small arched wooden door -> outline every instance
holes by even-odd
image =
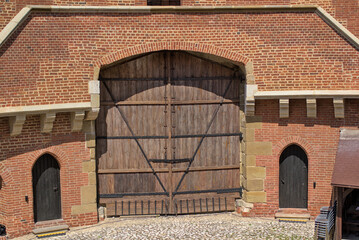
[[[38,159],[32,169],[33,183],[34,205],[34,214],[35,222],[56,219],[61,219],[61,202],[60,179],[60,168],[58,163],[56,159],[49,154],[45,154]]]
[[[308,159],[306,154],[303,149],[296,145],[291,145],[284,150],[280,157],[279,192],[279,208],[307,208],[308,184]]]

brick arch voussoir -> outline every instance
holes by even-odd
[[[48,154],[54,157],[57,161],[60,167],[61,170],[62,166],[65,166],[66,162],[69,162],[69,158],[64,151],[55,146],[51,146],[42,149],[31,152],[28,158],[26,159],[28,160],[32,170],[32,168],[36,162],[42,155],[47,154]]]
[[[278,159],[279,159],[283,151],[289,146],[294,144],[297,145],[303,149],[307,155],[308,159],[313,155],[314,151],[313,147],[312,146],[309,142],[302,138],[298,136],[292,136],[284,138],[282,140],[277,143],[273,149],[277,160]]]
[[[228,59],[236,63],[245,65],[252,60],[251,59],[237,52],[230,51],[230,50],[211,45],[201,43],[183,42],[160,42],[156,43],[152,43],[141,45],[134,46],[124,49],[118,51],[107,55],[101,58],[95,65],[100,68],[102,66],[108,65],[128,57],[140,54],[164,50],[174,50],[191,51],[204,53],[218,56],[224,58]]]

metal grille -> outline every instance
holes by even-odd
[[[335,202],[333,207],[323,207],[320,209],[320,213],[315,220],[315,234],[316,238],[314,239],[328,239],[330,235],[330,233],[332,229],[335,225],[336,207],[336,202]]]

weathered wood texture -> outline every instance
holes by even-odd
[[[120,138],[132,135],[118,109],[122,110],[135,136],[163,136],[137,139],[148,159],[193,159],[187,174],[185,174],[190,162],[175,163],[151,162],[160,180],[164,185],[169,195],[170,213],[174,211],[179,199],[184,200],[181,195],[176,195],[176,192],[239,188],[240,142],[239,136],[222,136],[225,134],[240,133],[239,115],[240,83],[238,73],[219,64],[200,59],[183,52],[156,52],[129,62],[113,66],[101,72],[101,110],[96,124],[98,169],[100,202],[110,202],[102,198],[103,194],[132,193],[158,193],[163,191],[139,147],[133,138]],[[233,192],[230,197],[226,198],[228,211],[233,209]],[[215,136],[203,138],[201,145],[201,137],[190,135],[207,133]],[[218,199],[218,193],[206,193],[206,197]],[[144,201],[145,196],[131,197],[132,201]],[[186,199],[195,197],[199,199],[199,193],[188,194]],[[221,195],[223,205],[226,193]],[[108,87],[114,98],[106,91]],[[175,137],[179,135],[186,136],[179,138]],[[106,137],[121,137],[111,139]],[[222,206],[221,210],[226,209]]]
[[[61,202],[60,179],[60,168],[58,162],[50,154],[45,154],[38,159],[34,165],[32,170],[33,180],[34,206],[34,210],[35,222],[42,221],[57,219],[61,219]]]
[[[307,156],[303,149],[296,145],[291,145],[285,149],[281,155],[280,160],[279,199],[279,204],[280,208],[307,208],[308,190],[308,161]]]

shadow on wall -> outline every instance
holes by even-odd
[[[317,118],[308,118],[306,110],[306,99],[291,99],[289,102],[289,118],[279,118],[279,102],[276,98],[276,100],[256,100],[256,115],[262,116],[262,122],[273,123],[278,123],[279,126],[286,126],[289,124],[302,124],[308,127],[316,125],[322,125],[329,126],[333,128],[348,127],[358,127],[359,123],[359,113],[357,110],[359,107],[359,100],[355,99],[345,99],[345,119],[335,118],[334,114],[334,110],[333,99],[317,99]]]
[[[0,136],[0,161],[8,159],[22,154],[39,150],[58,145],[75,142],[85,142],[85,135],[81,132],[71,132],[71,128],[70,113],[60,113],[56,115],[53,127],[53,131],[50,133],[40,133],[40,115],[31,115],[27,116],[21,134],[17,136],[11,137],[7,118],[0,118],[0,132],[2,133]]]

